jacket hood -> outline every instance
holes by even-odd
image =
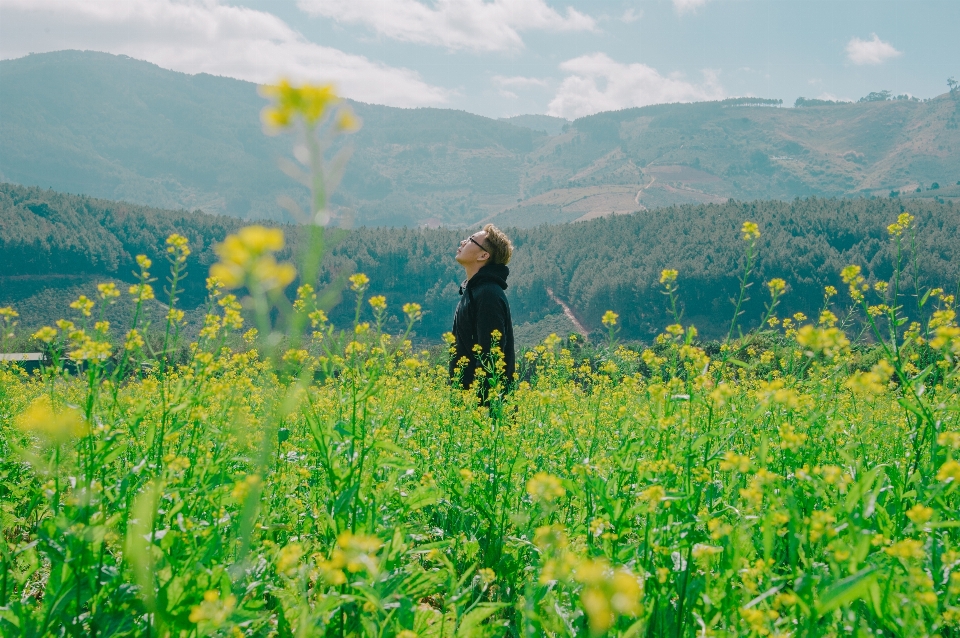
[[[508,286],[506,280],[509,275],[509,269],[506,265],[498,264],[488,264],[479,270],[475,275],[460,286],[460,295],[468,288],[474,288],[484,283],[490,282],[495,283],[505,290]]]

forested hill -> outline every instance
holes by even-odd
[[[960,196],[960,91],[922,102],[904,99],[835,104],[808,100],[799,108],[775,108],[775,100],[737,99],[706,103],[662,105],[599,114],[570,122],[544,116],[523,116],[500,121],[446,109],[403,109],[355,103],[365,127],[351,139],[355,152],[334,203],[362,224],[396,226],[464,226],[495,217],[503,225],[532,226],[687,203],[719,203],[727,200],[863,195],[920,194],[946,200]],[[265,103],[253,84],[227,78],[179,73],[125,57],[92,52],[62,51],[0,62],[0,180],[170,208],[196,209],[239,217],[283,219],[277,195],[304,199],[306,194],[277,168],[276,158],[289,153],[290,138],[264,136],[258,114]]]
[[[707,338],[724,334],[734,310],[729,300],[736,295],[745,246],[738,231],[745,220],[758,222],[761,233],[755,282],[783,277],[789,286],[782,313],[817,313],[825,284],[841,287],[839,271],[848,264],[861,265],[870,280],[891,278],[894,252],[885,228],[905,209],[897,199],[807,199],[787,202],[765,201],[680,206],[571,224],[510,230],[516,246],[507,293],[526,342],[573,328],[547,290],[569,306],[589,331],[601,329],[600,318],[608,308],[620,314],[623,338],[648,339],[670,321],[657,279],[662,268],[678,269],[684,323],[695,323]],[[0,185],[0,306],[12,305],[21,310],[23,325],[32,327],[71,313],[66,305],[80,293],[93,294],[97,280],[129,281],[135,254],[146,253],[158,263],[154,270],[162,286],[163,241],[172,231],[188,236],[192,250],[184,304],[196,306],[203,301],[203,279],[215,257],[212,246],[240,226],[239,220],[196,213],[167,211],[11,185]],[[434,340],[449,329],[462,271],[452,258],[462,232],[444,229],[360,228],[346,233],[327,257],[324,282],[341,272],[365,272],[372,280],[371,293],[384,294],[396,315],[404,302],[415,301],[424,305],[425,315],[418,334]],[[908,209],[916,218],[919,282],[955,290],[960,279],[960,206],[916,199]],[[764,285],[752,286],[744,322],[756,321],[768,297]],[[353,316],[349,303],[341,303],[331,315],[345,324]],[[285,227],[294,248],[299,242],[299,228]]]

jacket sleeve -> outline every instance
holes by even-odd
[[[494,331],[498,331],[500,335],[499,343],[502,344],[506,329],[508,314],[504,299],[489,288],[480,292],[476,297],[477,306],[476,311],[477,339],[485,355],[491,351],[491,336]]]

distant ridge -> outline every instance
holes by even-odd
[[[570,221],[681,204],[804,197],[885,196],[919,192],[943,199],[949,194],[932,188],[960,182],[960,91],[923,101],[889,100],[780,109],[778,99],[745,98],[703,103],[658,105],[601,113],[571,122],[547,116],[520,116],[500,121],[450,109],[408,109],[353,103],[365,126],[348,141],[355,149],[342,183],[331,203],[343,218],[367,226],[468,226],[496,218],[520,226]],[[262,133],[258,115],[265,103],[254,84],[228,78],[180,73],[126,57],[92,52],[62,51],[0,62],[0,180],[161,207],[195,209],[242,218],[290,220],[276,202],[281,194],[304,202],[307,193],[277,168],[276,159],[291,152],[287,136],[269,137]]]
[[[546,115],[528,114],[502,118],[499,119],[515,125],[546,133],[548,135],[553,136],[560,135],[572,122],[563,118]]]

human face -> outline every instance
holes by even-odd
[[[456,260],[462,264],[479,261],[489,257],[489,251],[483,246],[486,238],[486,233],[482,231],[478,232],[462,240],[459,244],[456,254]]]

